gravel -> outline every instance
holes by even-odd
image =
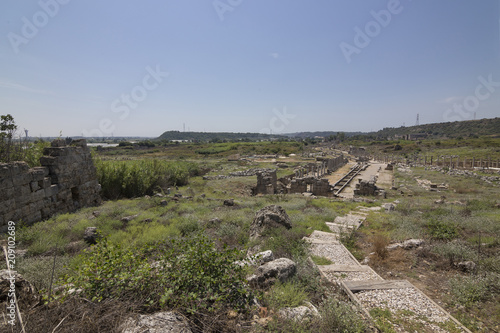
[[[346,265],[358,265],[359,263],[351,257],[350,253],[342,246],[333,244],[312,244],[310,252],[314,255],[319,256],[325,257],[331,260],[333,264]]]
[[[400,289],[372,290],[358,292],[356,295],[366,309],[376,308],[389,309],[394,314],[400,317],[421,323],[432,329],[433,332],[449,332],[436,325],[436,323],[444,323],[450,320],[446,313],[441,310],[421,293],[418,289],[412,288],[404,288]],[[405,332],[402,328],[394,325],[397,332]],[[406,313],[402,315],[401,311],[411,311],[413,314]]]
[[[382,278],[375,273],[371,272],[341,272],[327,271],[323,271],[323,272],[327,278],[331,281],[351,281],[374,280],[383,280]]]

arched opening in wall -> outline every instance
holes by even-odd
[[[73,187],[72,189],[71,187],[72,199],[75,202],[79,202],[80,198],[80,194],[79,193],[78,187]]]
[[[307,184],[306,192],[312,192],[312,184]]]

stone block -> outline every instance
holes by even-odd
[[[39,190],[33,193],[32,194],[32,202],[41,201],[46,197],[46,194],[44,189],[39,189]]]
[[[16,199],[20,197],[30,197],[31,193],[31,188],[29,184],[28,183],[23,185],[13,187],[15,188],[14,196]]]
[[[31,183],[32,178],[30,174],[26,172],[22,173],[17,173],[13,175],[12,180],[14,186],[21,186],[29,183],[30,181]]]
[[[29,170],[29,167],[27,163],[23,162],[14,162],[10,164],[11,172],[12,175],[16,174],[25,173]]]
[[[46,207],[41,209],[41,213],[42,219],[46,219],[46,218],[50,217],[51,213],[52,213],[50,208],[49,208]]]
[[[0,214],[6,214],[6,213],[15,209],[15,199],[11,197],[11,198],[4,201],[2,203],[0,206]]]
[[[9,221],[14,221],[16,222],[20,220],[22,216],[22,214],[21,209],[16,209],[9,211],[4,215],[4,219],[8,220]]]
[[[1,189],[0,192],[0,203],[2,206],[4,201],[14,197],[15,189],[14,187],[10,187],[10,188]]]
[[[59,179],[58,175],[54,174],[50,175],[51,177],[51,183],[53,184],[57,184],[59,183]]]
[[[38,182],[39,186],[39,187],[44,189],[48,188],[52,185],[51,181],[51,177],[45,177],[44,179]]]
[[[32,181],[31,183],[30,181],[30,186],[31,192],[35,192],[40,189],[38,182],[39,181]]]
[[[40,159],[40,164],[43,166],[52,166],[57,164],[57,160],[56,157],[50,156],[42,156]]]
[[[9,188],[14,186],[14,184],[11,177],[9,176],[5,178],[0,178],[0,191],[6,188]]]
[[[36,168],[32,168],[30,171],[32,178],[33,181],[38,181],[43,180],[43,178],[47,176],[49,171],[48,168],[44,167],[34,167]]]
[[[13,175],[11,173],[11,169],[9,165],[9,164],[4,163],[0,163],[0,179],[9,178]]]

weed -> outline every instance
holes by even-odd
[[[453,294],[455,303],[460,304],[466,307],[469,307],[478,302],[486,298],[489,290],[489,285],[490,281],[486,277],[478,276],[474,276],[470,275],[472,276],[457,277],[450,279],[449,284],[452,295]]]
[[[278,283],[274,285],[264,297],[264,301],[272,308],[278,310],[285,307],[296,307],[301,306],[303,302],[307,300],[307,295],[301,286],[294,282],[287,282],[285,283]]]
[[[387,247],[389,243],[389,238],[386,236],[382,234],[377,234],[372,237],[372,239],[374,251],[381,259],[385,259],[387,257],[388,253]]]
[[[366,326],[357,313],[352,308],[349,304],[342,302],[337,299],[332,297],[328,297],[320,304],[319,310],[321,317],[316,319],[316,321],[312,326],[318,329],[313,331],[317,332],[335,332],[358,333],[365,332]]]
[[[450,266],[454,266],[456,262],[467,260],[472,260],[475,256],[475,252],[464,242],[453,241],[442,244],[439,244],[434,247],[432,251],[437,254],[447,259],[450,265]]]
[[[331,260],[325,257],[313,255],[312,254],[311,258],[316,265],[329,265],[333,263]]]
[[[372,317],[380,330],[385,333],[393,333],[397,332],[393,329],[393,326],[391,322],[393,318],[391,311],[387,309],[376,308],[372,308],[369,312]]]

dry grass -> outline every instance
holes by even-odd
[[[71,298],[62,303],[53,302],[49,305],[39,306],[22,314],[26,332],[35,332],[82,333],[93,332],[100,333],[119,332],[119,326],[131,313],[137,306],[133,304],[129,304],[117,301],[107,300],[100,303],[93,303],[81,298]],[[0,331],[13,333],[22,332],[21,325],[17,324],[14,326],[0,327]]]
[[[386,236],[382,234],[377,234],[372,237],[373,249],[375,253],[379,258],[384,259],[388,256],[388,251],[386,247],[389,245],[389,238]]]

